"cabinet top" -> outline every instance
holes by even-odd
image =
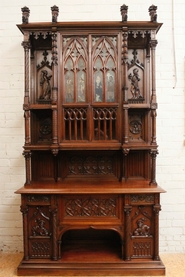
[[[122,21],[102,21],[80,22],[58,22],[59,7],[55,5],[51,7],[51,12],[52,18],[51,22],[47,22],[29,23],[30,10],[27,6],[21,8],[22,14],[22,24],[17,25],[21,32],[31,31],[38,30],[56,31],[73,28],[74,30],[78,29],[82,30],[93,29],[108,29],[106,28],[113,29],[120,29],[125,28],[129,29],[154,30],[158,31],[162,24],[157,22],[157,6],[151,5],[148,9],[149,14],[150,18],[150,21],[128,21],[128,5],[123,4],[120,8],[121,17]]]
[[[147,21],[131,21],[127,22],[115,21],[85,21],[83,22],[59,22],[55,23],[49,22],[37,22],[25,24],[17,24],[17,26],[20,30],[23,33],[31,31],[41,30],[44,31],[54,31],[54,32],[73,29],[74,30],[99,30],[101,27],[101,31],[104,30],[108,29],[115,30],[138,30],[155,30],[157,33],[158,31],[162,25],[162,23]]]

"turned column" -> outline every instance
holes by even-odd
[[[155,31],[151,31],[151,39],[150,43],[151,51],[151,56],[152,74],[151,78],[152,82],[152,87],[151,104],[151,108],[152,126],[152,134],[151,143],[152,145],[156,145],[156,118],[157,114],[156,111],[157,107],[156,90],[156,78],[155,71],[156,73],[155,56],[155,51],[157,43],[157,40],[155,39],[156,33]]]
[[[127,77],[127,72],[128,52],[128,31],[126,27],[123,27],[122,32],[122,57],[123,75],[123,84],[122,88],[123,94],[123,131],[123,143],[128,143],[128,96]]]
[[[157,185],[156,178],[156,159],[158,152],[158,150],[154,149],[156,150],[152,150],[150,151],[151,161],[151,178],[150,185]]]
[[[25,162],[26,166],[25,165],[26,173],[26,183],[24,184],[29,185],[31,181],[31,151],[29,150],[24,150],[23,154],[25,158]]]
[[[58,61],[57,42],[57,33],[58,32],[54,31],[52,33],[52,62],[53,70],[52,68],[53,74],[53,78],[52,97],[52,115],[53,135],[52,139],[53,141],[53,145],[59,144],[58,143],[58,119],[57,121],[58,116],[57,109],[58,91]]]

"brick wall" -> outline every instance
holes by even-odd
[[[22,105],[24,88],[23,59],[22,36],[16,25],[22,22],[21,8],[26,5],[31,9],[30,22],[39,21],[51,21],[51,15],[50,6],[58,5],[60,10],[58,21],[70,21],[121,20],[120,7],[124,2],[118,0],[57,0],[53,2],[48,0],[22,0],[16,1],[10,0],[8,1],[1,1],[0,16],[0,105],[0,176],[0,250],[8,252],[22,251],[22,229],[21,214],[19,210],[20,202],[20,196],[13,192],[24,184],[25,177],[24,168],[24,159],[22,155],[22,146],[24,142],[24,125]],[[164,0],[147,1],[143,0],[131,0],[124,3],[129,5],[128,20],[149,20],[148,7],[152,4],[158,5],[158,22],[164,23],[157,36],[158,44],[156,51],[157,76],[157,91],[159,107],[157,121],[157,133],[159,148],[159,154],[157,160],[157,182],[168,192],[161,197],[162,209],[160,216],[160,252],[185,252],[185,149],[184,142],[185,110],[184,92],[185,84],[185,23],[184,19],[185,7],[185,0],[176,0],[172,1]],[[175,31],[173,37],[173,26]]]

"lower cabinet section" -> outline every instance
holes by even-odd
[[[116,275],[141,275],[145,274],[152,275],[161,275],[165,274],[165,268],[160,260],[158,242],[159,238],[158,231],[158,226],[160,206],[159,199],[160,193],[148,194],[84,194],[80,195],[70,194],[61,194],[22,194],[22,202],[21,209],[23,216],[24,240],[24,257],[18,268],[18,275]]]

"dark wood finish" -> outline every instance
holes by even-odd
[[[51,7],[52,22],[28,23],[30,11],[27,7],[22,8],[22,23],[18,27],[25,37],[22,43],[25,53],[25,91],[24,95],[25,137],[24,151],[26,176],[25,185],[15,192],[21,195],[21,210],[23,217],[24,256],[18,268],[18,275],[135,275],[165,275],[165,268],[159,256],[159,226],[160,194],[165,191],[158,186],[156,179],[156,160],[158,149],[156,138],[156,111],[157,107],[155,77],[155,49],[157,44],[156,35],[162,24],[157,22],[156,6],[152,5],[149,9],[151,20],[147,22],[127,21],[128,6],[122,5],[120,9],[123,21],[115,22],[57,22],[59,10],[57,6]]]

